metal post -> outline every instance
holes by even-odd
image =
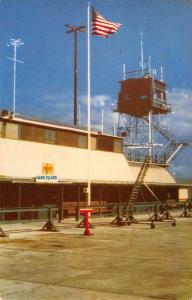
[[[90,4],[88,1],[87,14],[87,116],[88,136],[88,174],[87,189],[88,191],[86,204],[88,208],[91,204],[91,185],[90,170],[90,166],[91,138],[91,68],[91,56],[90,52],[91,48],[90,34]]]
[[[2,188],[3,185],[1,181],[0,186],[0,205],[1,209],[3,206],[3,195],[2,190],[3,186]]]
[[[16,51],[19,46],[24,44],[24,42],[20,39],[10,39],[7,45],[9,46],[13,46],[14,52],[13,58],[7,57],[9,59],[13,60],[14,64],[12,65],[14,66],[13,69],[13,115],[15,114],[16,110],[16,64],[17,62],[22,63],[24,62],[22,61],[17,60],[17,51]]]
[[[14,45],[14,75],[13,90],[13,113],[15,113],[15,109],[16,103],[15,105],[16,99],[15,100],[16,94],[16,45]]]
[[[123,66],[123,80],[126,80],[126,67],[124,63]]]
[[[62,219],[63,221],[63,185],[61,185],[61,202],[59,212],[59,222],[60,224]]]
[[[74,31],[74,125],[77,125],[78,124],[77,111],[77,31]]]
[[[121,216],[121,205],[120,207],[121,201],[121,186],[119,186],[118,189],[118,202],[117,215],[120,219]]]
[[[18,207],[21,208],[21,187],[19,184],[18,189]],[[21,212],[18,212],[18,220],[21,220]]]
[[[149,76],[151,76],[151,56],[149,56],[148,59],[148,68]]]
[[[99,187],[99,203],[100,209],[99,207],[99,212],[100,218],[102,215],[102,210],[101,206],[103,206],[102,199],[102,187]]]
[[[81,107],[79,103],[78,108],[78,125],[80,126],[82,122],[81,121]]]
[[[78,197],[77,201],[76,214],[76,221],[79,221],[80,215],[80,207],[81,193],[81,186],[78,186]]]
[[[101,132],[103,135],[104,131],[104,108],[102,105],[101,112]]]
[[[152,161],[153,153],[153,146],[152,131],[152,111],[150,111],[148,116],[149,118],[149,155],[151,158]]]
[[[144,72],[144,58],[143,43],[143,33],[141,32],[140,42],[140,46],[141,50],[140,48],[141,53],[141,57],[140,64],[142,72],[142,76]]]
[[[161,71],[161,80],[163,83],[164,78],[163,80],[163,69],[162,65],[160,69]]]
[[[116,125],[113,125],[113,136],[116,136],[117,135],[116,130]]]

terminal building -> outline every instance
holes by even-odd
[[[104,134],[94,131],[91,132],[91,150],[88,155],[87,143],[88,133],[86,129],[55,123],[14,115],[2,110],[0,117],[0,208],[27,207],[37,207],[53,205],[59,206],[62,218],[75,214],[75,207],[78,205],[82,206],[86,205],[86,198],[85,189],[87,186],[88,177],[90,177],[91,183],[91,206],[106,205],[121,202],[127,202],[132,189],[141,168],[142,162],[127,160],[122,151],[122,137]],[[144,181],[161,201],[173,200],[178,202],[178,191],[179,187],[174,178],[169,172],[166,164],[151,162],[146,175]],[[154,201],[152,195],[147,189],[143,189],[143,193],[139,195],[137,202],[145,201],[148,202]]]

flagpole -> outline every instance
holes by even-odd
[[[106,33],[102,34],[95,27],[98,21],[98,16],[104,19],[102,16],[98,15],[96,11],[94,9],[94,13],[92,16],[92,24],[90,21],[90,3],[88,0],[87,15],[87,113],[88,133],[88,173],[87,188],[87,192],[86,205],[89,206],[91,205],[91,81],[90,66],[90,37],[91,33],[94,34],[101,35],[108,38],[108,34],[113,34],[111,33],[117,32],[121,24],[117,23],[109,22],[105,20],[104,32]],[[91,25],[90,27],[91,24],[93,27],[92,31],[90,32]],[[115,29],[111,32],[111,26]]]
[[[88,2],[87,17],[87,115],[88,133],[88,180],[87,199],[87,206],[90,206],[91,204],[91,187],[90,168],[92,166],[90,166],[91,138],[91,95],[91,91],[90,72],[90,2]]]

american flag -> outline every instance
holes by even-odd
[[[110,22],[107,20],[101,15],[97,13],[97,12],[93,7],[92,9],[92,33],[93,35],[97,35],[108,38],[108,34],[112,34],[116,33],[122,24],[118,23]]]

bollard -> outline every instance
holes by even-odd
[[[90,236],[91,234],[90,230],[89,227],[90,229],[89,222],[89,215],[92,211],[93,213],[93,209],[89,208],[84,208],[86,209],[80,209],[80,213],[83,214],[84,214],[84,229],[85,227],[84,235],[86,236]]]
[[[75,217],[76,221],[79,221],[80,216],[80,212],[79,205],[75,207]]]
[[[60,207],[58,213],[58,223],[62,223],[60,222],[63,220],[63,216],[62,207]]]

